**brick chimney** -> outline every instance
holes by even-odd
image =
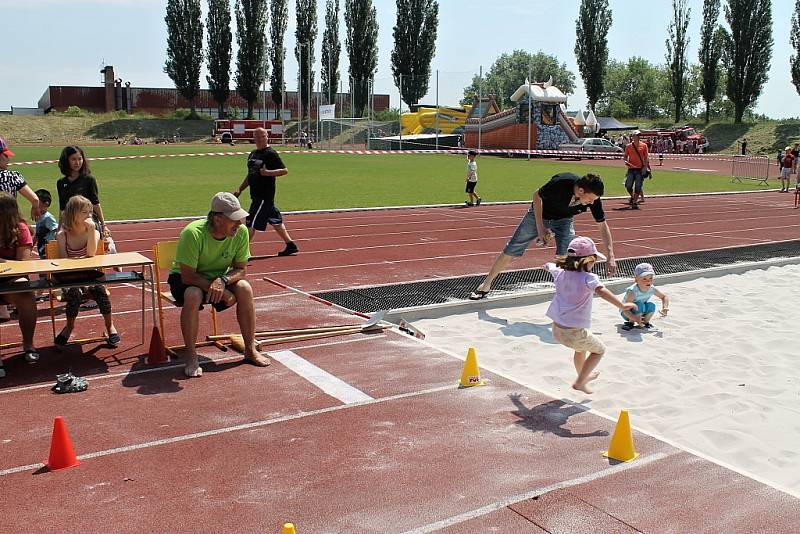
[[[113,66],[107,65],[100,71],[104,76],[105,100],[105,108],[106,112],[111,112],[115,110],[115,80]]]

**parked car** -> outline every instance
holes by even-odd
[[[573,152],[593,152],[610,153],[622,155],[623,149],[615,145],[606,139],[600,138],[583,138],[574,143],[567,143],[559,146],[559,150]],[[581,155],[575,155],[576,159],[581,159]],[[586,157],[595,157],[587,155]],[[605,155],[598,157],[604,157]]]

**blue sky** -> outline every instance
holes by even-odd
[[[171,81],[163,72],[166,37],[164,22],[166,0],[0,0],[4,46],[3,79],[0,88],[0,110],[12,107],[34,107],[48,85],[100,85],[100,67],[103,62],[114,66],[116,75],[138,87],[172,87]],[[519,49],[535,52],[540,50],[556,56],[576,74],[577,90],[569,99],[569,109],[576,109],[587,104],[573,52],[578,1],[502,0],[495,2],[472,0],[440,0],[440,27],[432,69],[439,69],[439,102],[443,105],[456,105],[464,88],[482,64],[484,72],[501,53]],[[635,54],[656,63],[663,63],[668,24],[671,16],[671,0],[610,0],[614,20],[609,35],[610,57],[624,61]],[[773,34],[775,43],[768,81],[755,110],[777,119],[800,115],[800,97],[792,84],[788,63],[792,48],[789,41],[790,19],[795,3],[791,0],[773,0]],[[376,80],[376,93],[390,93],[393,108],[397,106],[399,98],[391,78],[389,58],[392,47],[392,31],[395,21],[395,1],[375,0],[379,21],[379,65]],[[688,0],[692,10],[689,32],[691,38],[689,60],[696,63],[702,10],[702,0]],[[287,86],[293,88],[297,67],[292,50],[294,46],[294,0],[289,0],[291,21],[287,33]],[[319,0],[319,35],[315,48],[318,63],[324,22],[324,0]],[[344,44],[340,71],[347,73],[347,62]],[[433,79],[430,94],[422,101],[435,102]],[[201,75],[201,86],[206,87],[204,71]],[[339,30],[344,31],[343,14]]]

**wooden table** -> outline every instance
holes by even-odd
[[[141,324],[143,344],[145,340],[145,291],[148,284],[151,290],[151,309],[153,316],[153,324],[156,324],[155,286],[152,260],[136,252],[123,252],[76,259],[60,258],[52,260],[44,259],[21,261],[7,260],[0,262],[0,279],[8,280],[0,283],[0,294],[45,290],[64,289],[72,287],[83,287],[89,285],[105,285],[130,283],[141,284],[142,289]],[[101,277],[90,281],[72,282],[58,282],[52,275],[71,272],[101,269],[123,268],[140,266],[140,271],[108,272]],[[29,280],[16,280],[22,277],[29,277]],[[43,278],[37,275],[49,275]],[[4,348],[0,341],[0,349]]]

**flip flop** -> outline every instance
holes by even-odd
[[[468,296],[469,300],[481,300],[487,297],[487,296],[490,291],[476,290],[475,290]]]

